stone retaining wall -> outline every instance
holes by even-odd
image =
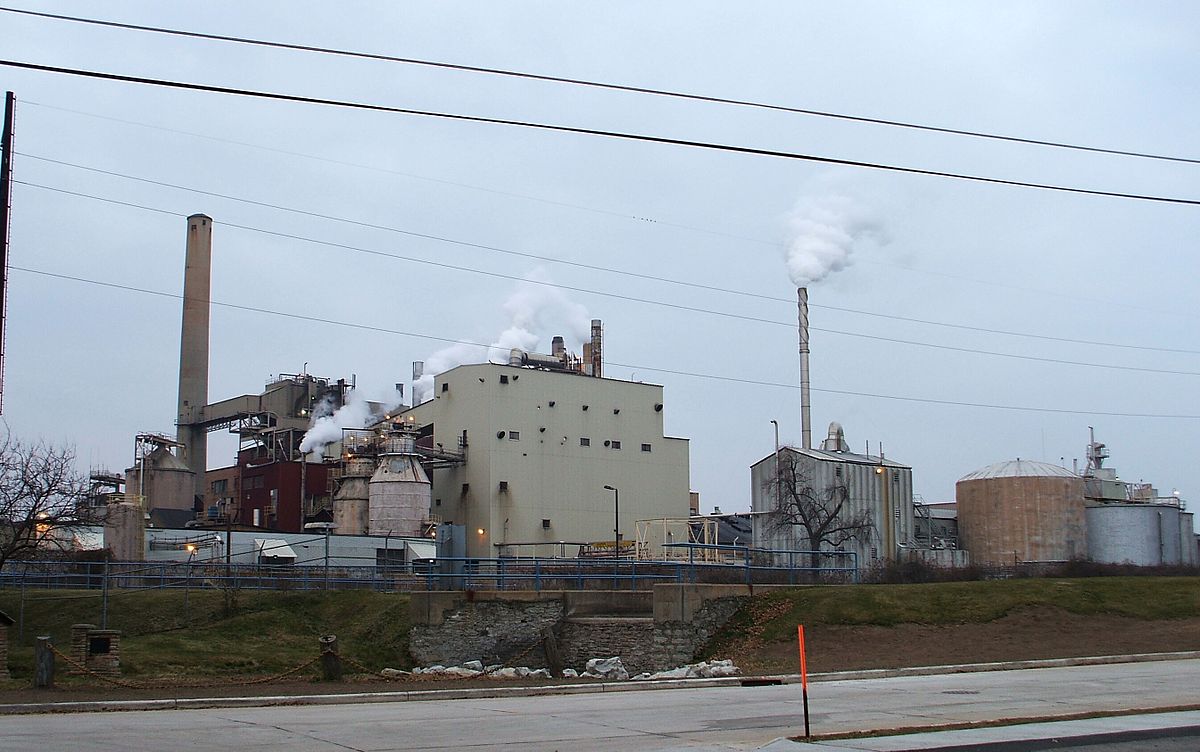
[[[669,669],[692,662],[697,652],[754,591],[744,585],[693,585],[655,584],[653,591],[418,592],[411,595],[410,651],[417,665],[459,665],[470,660],[541,667],[547,665],[540,641],[547,630],[554,632],[564,666],[580,670],[589,658],[619,656],[631,673]]]

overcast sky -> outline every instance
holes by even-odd
[[[18,98],[11,265],[179,295],[182,289],[186,215],[201,212],[214,217],[213,299],[218,301],[438,337],[492,343],[522,309],[544,348],[561,332],[578,352],[577,320],[604,319],[608,376],[665,384],[667,432],[691,439],[691,481],[705,508],[748,509],[750,464],[773,451],[772,418],[790,443],[800,440],[794,295],[784,249],[817,216],[850,253],[846,267],[811,285],[814,441],[837,419],[856,452],[882,442],[888,457],[914,466],[914,489],[928,501],[951,500],[956,479],[984,465],[1017,457],[1072,464],[1094,425],[1122,476],[1195,497],[1200,418],[1117,417],[1096,412],[1200,416],[1196,295],[1200,207],[1071,194],[578,135],[164,89],[0,68],[0,86]],[[674,90],[872,117],[1191,158],[1200,157],[1200,5],[1180,2],[605,2],[323,2],[13,2],[16,7],[151,25]],[[5,59],[332,99],[655,135],[1109,191],[1200,199],[1200,166],[997,142],[799,115],[104,28],[0,13]],[[75,444],[83,464],[124,469],[137,431],[174,432],[180,301],[13,270],[9,287],[3,414],[13,434]],[[273,373],[355,378],[368,395],[381,395],[448,343],[218,307],[212,315],[210,400],[259,391]],[[264,207],[263,203],[512,251],[776,298],[750,297],[544,261]],[[829,308],[1161,350],[1053,342],[839,311]],[[329,243],[595,291],[567,290],[353,251]],[[1082,412],[1076,414],[955,406],[910,400],[939,400]],[[210,467],[231,463],[234,445],[227,436],[211,442]],[[597,291],[776,322],[753,321],[600,295]],[[920,343],[1098,365],[1072,365],[935,348]],[[759,385],[682,374],[704,374],[780,385]],[[61,193],[78,192],[157,211]],[[82,170],[79,165],[160,183]]]

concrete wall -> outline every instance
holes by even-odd
[[[456,451],[464,430],[467,434],[466,465],[433,471],[433,514],[466,527],[469,557],[494,557],[501,543],[554,543],[558,541],[611,541],[614,534],[614,493],[603,488],[606,484],[620,489],[619,529],[624,541],[635,539],[637,519],[687,518],[689,506],[689,442],[664,436],[661,386],[491,364],[461,366],[436,377],[432,399],[408,412],[421,425],[433,425],[434,443]]]

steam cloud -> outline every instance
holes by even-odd
[[[476,345],[458,344],[444,348],[425,358],[425,375],[415,383],[413,393],[415,405],[431,398],[435,376],[459,365],[484,362],[507,363],[511,349],[536,350],[545,335],[562,334],[577,342],[582,342],[590,336],[590,318],[585,307],[568,299],[561,290],[535,283],[549,281],[548,276],[540,268],[527,276],[528,282],[521,283],[502,306],[510,321],[489,347]]]
[[[851,255],[856,245],[864,238],[879,233],[880,227],[878,221],[868,216],[865,210],[851,199],[837,194],[817,198],[807,198],[799,201],[789,218],[791,232],[786,245],[786,263],[792,283],[798,287],[805,287],[847,267],[851,262]]]
[[[341,440],[343,429],[365,428],[373,423],[380,417],[373,408],[379,408],[380,402],[371,404],[358,388],[348,393],[344,404],[337,409],[332,395],[327,394],[315,407],[309,429],[301,440],[300,451],[306,455],[314,452],[323,457],[325,448],[330,444]],[[400,404],[401,400],[398,393],[394,393],[381,405],[385,411],[389,411]]]

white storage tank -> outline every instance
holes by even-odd
[[[1181,517],[1179,508],[1172,505],[1117,503],[1091,506],[1086,509],[1089,560],[1104,563],[1125,563],[1142,566],[1177,565],[1181,563],[1182,542]]]

